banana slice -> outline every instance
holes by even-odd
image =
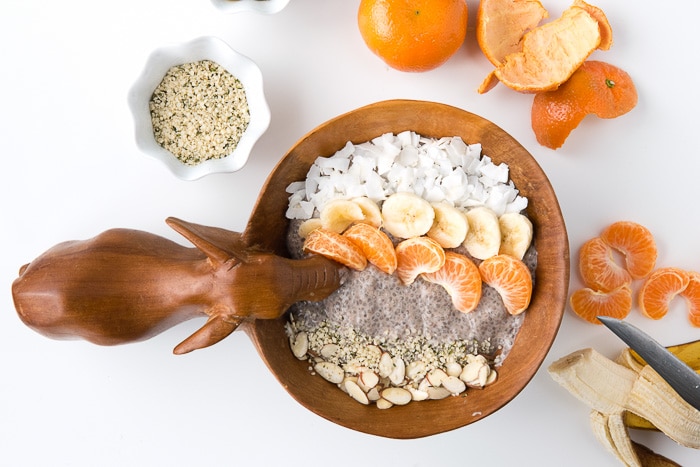
[[[318,228],[322,228],[322,222],[320,218],[311,218],[304,221],[300,224],[298,228],[298,232],[299,236],[303,239],[307,237],[309,233]]]
[[[445,202],[432,204],[435,215],[432,227],[427,233],[427,236],[438,242],[444,248],[456,248],[464,242],[469,228],[469,224],[465,215],[461,210]]]
[[[504,214],[499,219],[499,225],[501,233],[501,243],[499,251],[500,254],[507,254],[522,260],[532,241],[533,235],[533,227],[531,221],[523,214],[513,212]]]
[[[469,227],[464,241],[464,245],[471,256],[475,258],[483,260],[498,254],[501,244],[501,235],[498,217],[495,212],[486,207],[476,207],[466,212]]]
[[[364,218],[362,221],[377,228],[381,228],[383,223],[381,211],[377,203],[367,197],[358,197],[351,200],[361,208]]]
[[[348,227],[355,222],[362,221],[365,217],[361,208],[357,203],[347,199],[334,199],[325,204],[321,210],[320,214],[320,218],[323,228],[338,233],[342,233]]]
[[[427,233],[433,225],[435,214],[434,210],[430,203],[419,196],[415,194],[407,192],[399,192],[391,195],[384,201],[381,211],[384,224],[384,229],[393,236],[406,239],[421,236]]]

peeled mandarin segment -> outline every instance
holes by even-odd
[[[598,23],[589,13],[578,7],[573,6],[563,12],[560,18],[545,24],[524,35],[522,51],[506,56],[504,63],[494,71],[497,77],[503,84],[517,91],[526,92],[539,92],[555,89],[569,78],[598,46],[601,39]]]
[[[412,284],[420,274],[438,271],[445,264],[445,251],[438,243],[427,237],[413,237],[399,243],[396,247],[397,263],[396,273],[403,284],[408,285]]]
[[[388,274],[392,274],[396,270],[397,264],[397,258],[394,246],[390,238],[378,228],[368,224],[362,223],[358,223],[353,225],[346,230],[343,235],[357,246],[368,261],[382,271]]]
[[[516,315],[523,312],[529,305],[533,288],[531,275],[529,270],[523,262],[509,255],[497,255],[484,260],[479,266],[479,271],[483,282],[497,291],[501,298],[507,311],[512,315]]]
[[[688,308],[688,316],[689,320],[693,326],[700,327],[700,273],[693,271],[692,272],[688,272],[689,282],[686,288],[680,294],[686,301]]]
[[[640,311],[649,318],[657,320],[662,318],[668,313],[670,302],[687,288],[690,278],[686,272],[678,268],[668,267],[655,270],[647,277],[639,291],[638,300]]]
[[[480,0],[476,23],[476,33],[477,41],[482,51],[489,61],[496,66],[501,65],[506,56],[521,50],[521,42],[524,34],[538,26],[541,21],[548,17],[548,13],[539,0]]]
[[[613,43],[612,28],[603,10],[598,7],[589,4],[581,0],[575,0],[573,4],[575,6],[585,10],[598,22],[601,38],[600,44],[598,45],[598,49],[603,50],[609,50]]]
[[[475,310],[481,298],[482,285],[481,277],[477,266],[467,256],[452,252],[445,252],[445,264],[438,271],[430,273],[423,273],[421,276],[427,281],[441,285],[449,294],[456,309],[463,313],[468,313]]]
[[[596,316],[606,316],[619,319],[623,319],[630,313],[632,306],[632,294],[631,289],[627,284],[608,292],[597,291],[590,288],[584,288],[577,290],[570,295],[570,305],[574,313],[581,318],[593,324],[601,324]]]
[[[584,243],[579,251],[579,270],[583,281],[586,286],[595,290],[606,292],[613,290],[631,283],[631,276],[626,270],[615,262],[612,248],[598,236]]]
[[[637,223],[626,221],[622,221],[611,224],[601,233],[601,238],[606,244],[622,253],[625,258],[627,270],[632,279],[640,279],[649,275],[655,267],[657,256],[657,247],[652,233],[645,227]]]
[[[367,265],[367,260],[359,248],[348,239],[337,233],[319,228],[310,232],[304,242],[303,250],[308,253],[315,253],[321,255],[344,265],[352,269],[360,271],[365,269]]]

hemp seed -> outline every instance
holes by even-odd
[[[203,60],[171,67],[153,92],[149,105],[156,142],[185,164],[196,165],[206,160],[223,158],[232,153],[237,146],[250,121],[250,114],[244,86],[238,79],[218,64],[209,60]]]

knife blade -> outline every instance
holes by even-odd
[[[700,375],[685,363],[648,335],[636,327],[627,322],[617,319],[598,315],[599,320],[631,348],[636,352],[687,402],[696,409],[700,411]]]

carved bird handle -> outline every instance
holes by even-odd
[[[246,245],[241,233],[190,223],[170,217],[166,222],[196,247],[189,248],[147,232],[125,229],[111,229],[90,239],[60,243],[22,267],[12,287],[13,298],[18,315],[26,325],[49,337],[60,339],[81,338],[100,345],[111,345],[144,340],[186,320],[197,317],[207,317],[207,323],[175,348],[174,353],[180,354],[211,345],[228,336],[246,319],[277,319],[294,303],[301,300],[321,300],[341,286],[344,268],[335,262],[319,256],[293,260]]]

